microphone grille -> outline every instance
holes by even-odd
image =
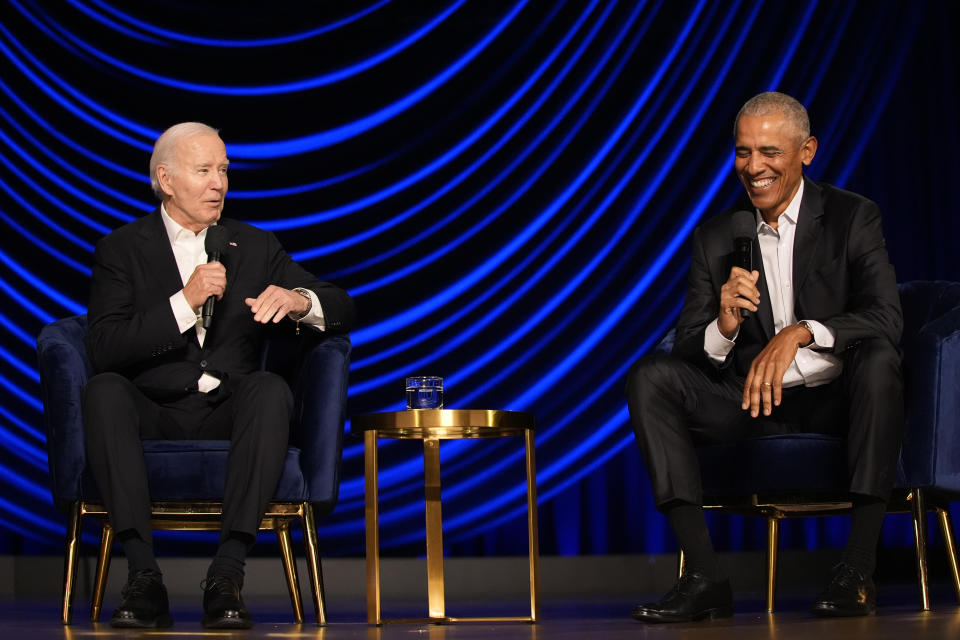
[[[757,225],[756,221],[756,217],[753,212],[744,210],[737,210],[732,217],[732,230],[734,238],[753,238],[756,234]]]
[[[230,234],[229,230],[220,225],[213,225],[207,228],[204,246],[207,254],[211,254],[215,252],[222,254],[226,253]]]

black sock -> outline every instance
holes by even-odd
[[[207,573],[208,578],[217,575],[229,577],[242,587],[244,575],[245,558],[254,545],[255,538],[248,534],[232,530],[220,544]]]
[[[116,536],[117,540],[121,543],[128,562],[128,577],[141,570],[152,570],[159,573],[160,569],[156,560],[152,546],[141,538],[136,530],[131,529],[118,533]]]
[[[714,581],[722,580],[726,577],[720,568],[718,558],[712,545],[703,510],[701,506],[678,501],[665,509],[665,513],[672,528],[685,555],[685,572],[697,572],[702,574],[708,579]]]
[[[883,520],[886,513],[886,502],[878,498],[864,495],[855,495],[852,500],[853,506],[850,536],[842,555],[841,561],[857,569],[866,577],[872,576],[875,569],[877,548]]]

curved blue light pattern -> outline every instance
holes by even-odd
[[[525,227],[490,258],[475,267],[470,275],[414,306],[398,313],[386,321],[354,332],[353,340],[357,346],[396,333],[399,328],[418,321],[435,309],[455,299],[495,269],[521,247],[557,213],[588,179],[611,151],[645,104],[657,83],[666,71],[669,62],[675,56],[703,6],[701,1],[676,40],[675,46],[671,49],[642,94],[630,108],[627,114],[609,135],[600,148],[590,159],[586,165],[564,190],[559,197],[554,200]]]
[[[281,222],[257,221],[258,225],[271,230],[297,228],[331,220],[368,208],[411,187],[450,163],[460,155],[492,128],[543,74],[590,14],[599,1],[593,0],[582,13],[578,21],[566,36],[522,86],[507,100],[479,127],[443,154],[420,169],[387,187],[356,201],[325,211],[316,212],[300,218],[288,219]],[[297,259],[310,259],[349,247],[363,239],[375,236],[417,213],[461,183],[509,140],[513,128],[463,171],[439,188],[434,189],[429,198],[396,215],[380,226],[364,231],[361,240],[355,235],[330,245],[316,247],[297,253]],[[530,117],[539,105],[535,105],[521,118],[521,122]]]
[[[200,37],[165,29],[122,11],[101,0],[91,0],[91,3],[121,20],[142,30],[160,37],[189,44],[216,47],[252,48],[289,44],[319,36],[357,21],[389,3],[392,0],[380,0],[357,12],[326,24],[289,35],[264,38],[240,39],[221,39]],[[143,39],[143,35],[134,30],[126,28],[78,0],[66,0],[70,5],[92,18],[130,37]],[[150,38],[148,42],[155,43],[156,39]]]
[[[462,6],[466,0],[456,0],[423,26],[391,46],[361,61],[340,69],[299,81],[257,86],[224,86],[183,81],[133,66],[92,46],[72,34],[69,30],[53,21],[54,28],[72,43],[92,56],[134,76],[159,85],[191,92],[232,96],[254,96],[293,93],[307,91],[346,80],[400,54],[409,47],[415,44]],[[17,0],[10,1],[38,27],[43,28],[34,18],[33,14],[25,9]],[[62,39],[47,31],[50,36],[62,43]],[[266,43],[252,46],[271,46]]]
[[[929,55],[916,62],[917,33],[938,23],[937,4],[909,7],[896,3],[563,3],[524,1],[494,8],[458,1],[407,16],[411,6],[379,0],[342,17],[315,10],[290,34],[241,32],[223,15],[215,34],[175,32],[134,7],[122,11],[102,0],[73,0],[53,6],[12,0],[0,25],[0,226],[0,296],[0,395],[0,529],[45,553],[60,551],[64,523],[49,501],[33,337],[45,322],[83,311],[94,243],[104,232],[153,208],[145,170],[152,138],[174,118],[207,120],[227,132],[230,157],[255,163],[237,163],[229,213],[275,231],[297,260],[354,292],[362,317],[356,332],[350,394],[352,412],[400,408],[403,375],[436,372],[446,377],[448,406],[496,406],[537,412],[542,548],[547,553],[660,552],[673,544],[640,481],[625,484],[617,473],[643,477],[621,393],[624,372],[673,324],[683,296],[687,239],[700,219],[729,205],[740,192],[730,173],[729,123],[743,99],[765,88],[780,88],[807,101],[822,145],[813,171],[832,182],[862,184],[870,140],[890,128],[891,111],[911,79],[932,64]],[[520,553],[508,532],[523,522],[522,451],[514,439],[447,443],[443,444],[445,530],[452,553]],[[396,441],[380,444],[383,542],[399,551],[417,550],[423,535],[421,453]],[[361,444],[348,437],[338,510],[321,524],[325,553],[359,554],[363,512]],[[199,50],[217,68],[229,69],[230,56],[267,53],[297,82],[280,82],[269,70],[249,69],[243,76],[191,75],[189,63]],[[796,546],[821,546],[837,540],[836,528],[791,522],[783,536]],[[752,538],[748,521],[723,522],[735,547]],[[344,63],[318,65],[308,53],[339,46]],[[590,536],[580,536],[580,500],[590,491]],[[238,25],[253,16],[237,8]]]

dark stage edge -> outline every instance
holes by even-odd
[[[117,603],[125,572],[125,559],[117,556],[105,598],[102,623],[88,622],[90,597],[84,583],[89,577],[81,573],[72,626],[60,625],[59,590],[63,559],[38,557],[0,558],[0,640],[67,638],[126,638],[130,637],[209,638],[435,639],[620,638],[655,638],[776,639],[893,638],[904,640],[960,638],[960,608],[953,590],[938,562],[933,562],[933,611],[922,612],[909,552],[882,558],[878,579],[879,614],[865,618],[822,620],[806,612],[836,557],[837,550],[818,552],[786,552],[781,559],[777,613],[766,614],[763,587],[763,553],[752,552],[724,554],[724,564],[732,575],[737,613],[732,619],[677,625],[647,625],[628,618],[632,605],[655,600],[672,584],[675,559],[672,555],[645,556],[545,557],[542,562],[541,622],[536,623],[472,623],[440,625],[396,622],[379,627],[366,625],[362,558],[324,560],[328,626],[315,625],[304,565],[300,571],[306,624],[293,625],[278,558],[260,557],[249,560],[244,597],[257,623],[251,631],[205,631],[200,624],[201,593],[199,583],[207,561],[201,558],[160,558],[171,597],[175,627],[161,631],[113,630],[106,622]],[[526,558],[447,559],[447,614],[453,616],[521,616],[529,613],[524,570]],[[426,616],[425,571],[422,559],[385,558],[383,566],[383,615],[387,618],[412,618]]]
[[[598,638],[614,640],[641,638],[689,638],[750,640],[754,638],[803,639],[894,638],[911,640],[960,638],[960,608],[952,604],[944,604],[941,592],[934,611],[921,613],[913,603],[894,602],[897,598],[913,599],[912,588],[898,587],[880,592],[884,602],[877,615],[852,619],[818,619],[805,612],[806,602],[803,598],[786,597],[780,612],[767,615],[759,597],[738,601],[738,611],[733,618],[709,622],[668,625],[648,625],[631,620],[627,615],[633,602],[552,601],[544,603],[542,621],[534,625],[525,623],[436,625],[413,623],[386,624],[380,627],[366,625],[361,615],[344,616],[341,611],[325,628],[312,624],[295,625],[290,623],[286,600],[259,601],[253,611],[257,624],[249,631],[205,631],[200,624],[199,603],[174,602],[175,625],[171,629],[159,631],[114,630],[105,623],[92,624],[84,619],[66,628],[59,623],[59,610],[53,603],[7,599],[0,601],[0,632],[4,638],[37,640],[60,639],[160,637],[169,638],[245,638],[249,639],[286,638],[314,638],[326,640],[369,639],[493,639],[504,640],[546,638],[562,640],[588,638]],[[487,601],[469,607],[471,614],[501,614],[505,603]],[[411,608],[401,607],[398,613],[416,614]]]

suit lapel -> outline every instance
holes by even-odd
[[[793,276],[795,313],[799,316],[799,294],[812,266],[821,235],[823,210],[819,187],[804,176],[804,192],[800,207],[800,212],[794,241],[793,256]]]
[[[145,264],[149,266],[149,270],[155,274],[163,291],[175,292],[182,288],[183,284],[169,240],[160,214],[159,209],[151,213],[149,218],[139,234],[141,243],[139,249]]]
[[[146,266],[147,272],[154,273],[161,291],[173,293],[183,288],[182,280],[159,209],[151,213],[139,235],[140,245],[139,249]],[[198,343],[196,333],[191,330],[187,336]]]

